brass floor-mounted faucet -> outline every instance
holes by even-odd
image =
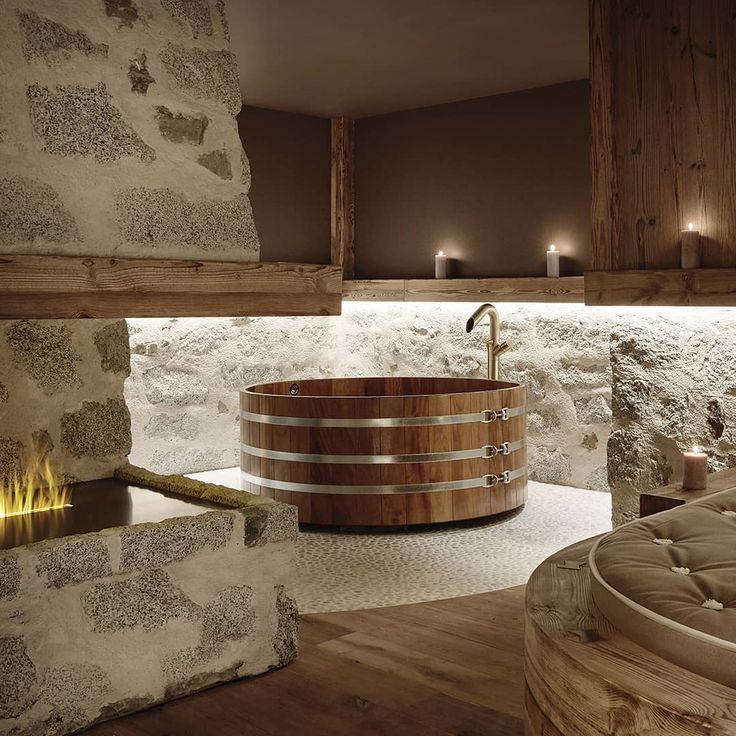
[[[490,336],[487,342],[488,356],[488,378],[492,380],[498,380],[499,370],[500,364],[499,359],[501,355],[510,349],[511,345],[507,342],[500,343],[500,321],[497,309],[491,303],[485,303],[480,306],[467,321],[466,330],[469,334],[483,318],[488,314],[490,325]]]

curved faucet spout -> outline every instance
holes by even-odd
[[[498,380],[500,366],[499,359],[500,355],[509,350],[511,346],[508,342],[500,343],[500,321],[497,309],[491,303],[484,303],[471,315],[466,324],[466,330],[469,334],[485,316],[489,316],[490,328],[490,336],[487,342],[488,354],[488,377],[492,380]]]

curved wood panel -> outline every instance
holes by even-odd
[[[625,638],[598,612],[591,595],[587,557],[595,539],[581,542],[553,555],[534,571],[527,586],[525,624],[525,671],[527,690],[527,736],[643,736],[716,736],[736,736],[736,691],[672,664]]]
[[[347,525],[401,525],[431,523],[474,518],[505,512],[523,505],[527,501],[525,389],[515,384],[479,379],[381,377],[321,379],[256,385],[241,393],[241,469],[250,481],[245,489],[298,506],[301,523]],[[339,424],[361,424],[360,420],[406,421],[439,418],[442,423],[413,426],[298,426],[318,419],[337,420]],[[474,479],[467,487],[403,492],[400,487],[418,484],[461,484]],[[478,457],[410,459],[415,455],[478,452]],[[515,415],[490,421],[491,413],[507,408]],[[333,462],[337,455],[357,456],[354,462]],[[509,454],[493,454],[506,443],[513,443]],[[402,456],[389,462],[374,462],[375,456]],[[367,487],[365,492],[346,492],[348,486]]]

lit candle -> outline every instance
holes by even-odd
[[[683,490],[698,490],[705,489],[707,484],[707,456],[700,448],[696,446],[689,452],[683,453],[683,459],[684,463],[683,472]]]
[[[559,263],[559,252],[554,244],[551,244],[547,252],[547,276],[556,278],[560,276]]]
[[[698,230],[694,229],[694,225],[692,222],[688,224],[688,229],[681,232],[681,268],[686,269],[695,269],[700,267],[700,234]]]
[[[442,252],[444,251],[439,251],[435,256],[435,278],[440,279],[447,279],[447,256]]]

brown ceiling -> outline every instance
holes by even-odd
[[[343,115],[358,117],[455,101],[584,78],[588,75],[587,0],[230,0],[228,4],[233,52],[238,56],[243,97],[248,105],[329,117]]]

